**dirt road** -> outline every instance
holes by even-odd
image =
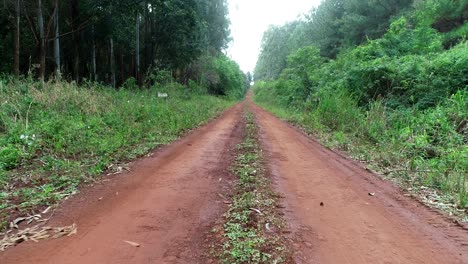
[[[132,172],[111,177],[102,183],[86,189],[60,206],[49,225],[58,226],[76,223],[78,227],[78,235],[36,243],[23,243],[0,254],[0,263],[43,263],[62,264],[85,263],[210,263],[207,233],[215,222],[219,221],[226,209],[219,194],[225,192],[229,178],[228,168],[232,160],[232,147],[240,140],[242,132],[242,105],[237,105],[216,120],[192,133],[184,139],[155,152],[153,156],[135,162],[132,166]],[[291,245],[296,251],[294,258],[296,263],[354,264],[373,263],[448,263],[468,263],[468,231],[432,210],[407,197],[392,185],[367,172],[356,163],[324,148],[297,130],[256,106],[250,105],[260,125],[261,137],[277,190],[283,195],[285,217],[289,224]],[[123,240],[139,243],[140,247],[134,247]],[[247,104],[252,104],[248,98]]]
[[[135,163],[132,167],[133,172],[118,177],[100,187],[94,187],[89,191],[85,191],[61,206],[52,224],[56,225],[77,223],[79,233],[74,236],[37,243],[25,243],[0,254],[0,263],[49,263],[58,264],[87,263],[91,264],[113,263],[206,263],[207,244],[204,240],[205,234],[217,219],[221,219],[225,209],[220,197],[224,178],[230,164],[230,150],[241,138],[242,106],[238,104],[216,120],[179,141],[155,153],[154,157],[144,159]],[[138,249],[122,241],[126,240],[141,244]]]
[[[293,241],[297,251],[295,257],[296,263],[320,263],[341,264],[388,263],[429,264],[468,263],[468,231],[450,221],[412,199],[405,196],[393,186],[368,173],[358,165],[324,148],[300,132],[257,107],[253,107],[259,123],[263,142],[265,146],[278,189],[285,196],[284,201],[286,216],[291,228]],[[371,197],[369,193],[376,193]]]

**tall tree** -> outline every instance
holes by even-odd
[[[324,0],[318,8],[312,11],[311,20],[311,29],[314,36],[314,43],[320,47],[323,56],[334,58],[338,53],[343,43],[343,34],[340,28],[343,26],[343,22],[342,18],[345,13],[344,4],[345,0]]]
[[[79,29],[80,23],[80,1],[78,0],[71,0],[71,25],[73,45],[73,74],[75,81],[79,82],[80,78],[80,27]]]
[[[343,20],[341,29],[343,36],[345,45],[350,46],[361,44],[368,39],[374,39],[382,36],[387,30],[390,24],[392,17],[398,14],[403,10],[411,6],[413,2],[412,0],[369,0],[365,1],[355,0],[349,0],[344,3],[345,14],[343,16]]]
[[[84,75],[96,80],[98,76],[108,76],[100,80],[117,85],[123,83],[125,79],[134,76],[141,82],[150,68],[170,70],[177,75],[186,75],[189,66],[204,54],[209,53],[217,57],[227,45],[229,37],[226,0],[127,0],[123,1],[107,0],[72,0],[68,1],[52,0],[3,0],[4,6],[0,11],[0,35],[6,35],[0,41],[0,59],[6,59],[12,63],[0,65],[0,71],[21,74],[21,64],[39,65],[38,77],[44,81],[48,74],[60,71],[65,77],[79,82]]]
[[[136,36],[135,55],[136,71],[135,75],[137,82],[140,86],[141,82],[140,77],[140,14],[137,10],[136,21],[136,28],[135,26]]]
[[[43,83],[44,81],[45,76],[46,58],[45,35],[44,26],[44,22],[42,10],[42,1],[38,0],[37,11],[38,26],[39,32],[39,39],[40,59],[39,74],[39,78]]]
[[[20,71],[19,67],[20,63],[20,19],[21,11],[20,0],[16,0],[15,9],[16,20],[15,21],[15,42],[14,63],[14,72],[15,76],[19,76],[20,75]]]
[[[212,1],[208,1],[208,11],[206,15],[206,21],[208,29],[208,46],[216,52],[220,52],[227,47],[229,39],[230,32],[229,28],[230,22],[228,18],[228,6],[226,0],[214,0]]]
[[[291,34],[298,24],[294,22],[293,23],[289,23],[282,26],[270,26],[263,36],[260,55],[255,68],[254,77],[256,80],[265,79],[274,79],[278,77],[281,72],[286,66],[287,58],[291,51],[289,45]]]
[[[54,49],[54,55],[56,70],[56,74],[59,79],[61,75],[60,69],[61,67],[60,56],[60,40],[59,21],[59,0],[55,0],[55,15],[54,20],[55,30]]]
[[[97,75],[96,55],[96,49],[95,30],[95,26],[93,22],[91,32],[92,48],[91,46],[92,52],[92,73],[92,78],[95,82],[96,81],[98,80]]]
[[[112,37],[110,39],[110,61],[111,79],[111,83],[113,87],[116,87],[116,75],[115,62],[114,45],[114,41]]]

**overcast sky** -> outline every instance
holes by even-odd
[[[249,71],[253,72],[257,59],[263,34],[269,25],[281,25],[286,22],[294,20],[301,14],[306,13],[314,7],[318,6],[321,0],[228,0],[231,24],[231,36],[233,39],[228,50],[228,55],[240,64],[241,69],[245,72]]]

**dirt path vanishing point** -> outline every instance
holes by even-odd
[[[57,210],[49,225],[59,226],[77,223],[78,235],[37,243],[25,242],[0,254],[0,264],[33,263],[68,264],[81,263],[137,263],[210,263],[207,234],[214,222],[219,221],[227,208],[219,194],[224,193],[230,179],[228,168],[232,161],[232,149],[242,136],[242,105],[238,104],[207,125],[195,131],[185,138],[155,152],[153,156],[139,160],[132,165],[132,172],[111,177],[104,182],[83,190],[80,194],[65,202]],[[391,184],[367,172],[358,164],[324,148],[301,132],[256,106],[247,100],[259,123],[261,138],[275,183],[275,188],[284,195],[285,217],[289,224],[291,243],[295,250],[295,263],[355,264],[376,263],[446,264],[457,263],[468,263],[468,230],[406,196]],[[126,240],[141,244],[138,248],[124,242]]]
[[[258,120],[263,143],[267,152],[277,187],[284,196],[284,204],[294,243],[297,252],[294,258],[297,263],[355,264],[376,263],[440,264],[459,263],[468,263],[468,230],[458,225],[403,194],[397,188],[367,172],[356,163],[326,149],[289,125],[256,106],[252,106]],[[376,193],[371,197],[369,193]]]
[[[226,209],[219,195],[230,164],[230,150],[242,137],[242,105],[239,104],[214,121],[192,133],[187,137],[158,151],[154,156],[137,161],[132,167],[133,172],[110,181],[100,188],[94,188],[90,191],[85,190],[69,201],[65,202],[56,213],[53,223],[59,225],[76,223],[78,227],[77,235],[54,240],[43,241],[39,243],[27,242],[0,254],[0,264],[15,263],[91,264],[166,263],[206,263],[209,256],[204,255],[207,244],[204,240],[205,234],[216,220],[221,218]],[[135,242],[142,246],[135,248],[123,240]]]

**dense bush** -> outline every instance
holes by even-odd
[[[254,88],[255,100],[270,110],[284,118],[297,123],[317,135],[321,135],[322,139],[350,151],[360,159],[370,159],[384,171],[396,171],[392,176],[407,187],[414,188],[421,186],[431,187],[453,195],[455,203],[461,208],[468,206],[468,197],[466,175],[468,168],[468,91],[459,91],[454,95],[442,101],[437,107],[420,110],[412,108],[393,110],[385,106],[384,101],[378,100],[371,104],[367,109],[358,107],[356,99],[344,90],[323,89],[319,93],[317,102],[306,104],[301,109],[285,106],[281,100],[276,99],[280,93],[272,92],[282,82],[270,83],[260,82]]]
[[[358,99],[361,106],[365,106],[378,99],[384,99],[392,108],[416,106],[423,109],[434,106],[459,90],[468,90],[468,42],[462,42],[452,49],[445,51],[423,55],[417,54],[407,54],[400,56],[390,56],[386,54],[376,55],[381,46],[372,43],[342,54],[337,60],[327,62],[319,57],[316,47],[307,47],[299,50],[290,56],[288,66],[278,80],[278,95],[289,98],[288,103],[296,106],[302,102],[316,99],[315,93],[321,88],[326,87],[337,89],[345,88]],[[313,54],[307,51],[316,50]]]
[[[245,81],[246,78],[240,69],[239,65],[234,61],[223,55],[217,57],[207,56],[203,57],[198,63],[198,71],[194,74],[198,76],[199,82],[201,86],[206,87],[209,93],[215,95],[227,96],[231,98],[240,99],[245,95],[247,88]]]

